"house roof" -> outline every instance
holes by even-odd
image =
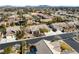
[[[52,54],[52,52],[48,47],[44,41],[45,40],[40,40],[39,42],[35,43],[35,44],[37,48],[37,54]]]

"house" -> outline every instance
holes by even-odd
[[[20,26],[14,26],[12,27],[7,27],[6,30],[7,33],[5,34],[8,35],[12,33],[12,31],[16,32],[16,31],[20,30]]]
[[[40,29],[45,29],[49,31],[51,29],[45,24],[41,24],[39,25],[34,25],[26,27],[26,31],[36,36],[40,36],[42,34],[44,34],[40,32]]]

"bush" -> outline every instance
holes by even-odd
[[[40,29],[41,34],[42,33],[47,32],[49,31],[46,29]]]
[[[12,52],[12,48],[11,50],[12,47],[8,47],[4,49],[4,53],[7,54],[11,53]]]
[[[61,43],[61,49],[66,50],[72,51],[71,47],[70,47],[65,43]]]

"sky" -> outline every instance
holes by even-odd
[[[0,6],[10,5],[13,6],[27,6],[28,5],[33,6],[44,5],[57,6],[79,6],[79,0],[0,0]]]

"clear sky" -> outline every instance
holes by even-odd
[[[40,5],[44,5],[57,6],[79,6],[79,0],[0,0],[0,6],[8,5],[17,6],[24,6],[28,5],[35,6]]]

